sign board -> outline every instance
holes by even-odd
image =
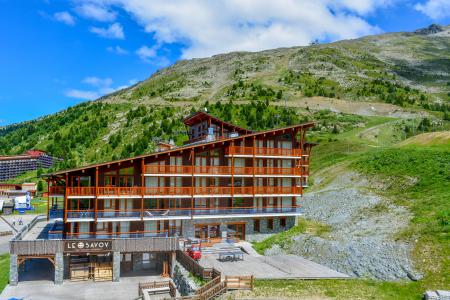
[[[78,240],[76,241],[64,241],[64,252],[90,252],[111,251],[112,249],[112,240]]]

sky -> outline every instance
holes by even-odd
[[[436,23],[446,25],[450,24],[450,0],[223,0],[7,0],[0,0],[0,127],[54,113],[81,102],[94,99],[148,78],[152,73],[181,59],[204,57],[234,51],[256,51],[280,47],[308,45],[312,41],[317,40],[322,43],[387,32],[410,31]]]

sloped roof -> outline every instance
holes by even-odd
[[[197,124],[202,121],[210,119],[211,121],[217,125],[223,125],[226,129],[244,134],[252,133],[252,131],[235,125],[224,121],[213,116],[205,112],[199,111],[184,119],[183,121],[185,125],[190,126]]]

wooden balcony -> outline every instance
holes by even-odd
[[[277,148],[257,147],[253,148],[254,147],[231,146],[226,149],[226,156],[233,156],[252,157],[253,155],[257,157],[293,157],[298,158],[302,157],[303,153],[301,149],[291,149]]]
[[[68,195],[87,196],[95,196],[96,193],[95,188],[96,187],[68,187],[67,189],[67,193]]]
[[[69,197],[73,198],[89,196],[94,197],[96,196],[101,197],[174,197],[178,196],[183,197],[210,197],[223,196],[227,197],[244,195],[249,196],[255,195],[262,196],[280,196],[284,195],[295,196],[300,196],[302,192],[301,187],[293,186],[257,186],[231,187],[210,186],[206,187],[98,187],[98,194],[96,194],[96,189],[91,187],[71,188],[70,186],[67,191]]]
[[[297,215],[301,214],[301,208],[297,206],[289,206],[285,207],[277,206],[267,206],[263,207],[249,206],[237,206],[233,207],[175,207],[160,209],[140,209],[118,210],[110,209],[97,211],[97,220],[104,221],[119,219],[134,220],[145,220],[184,219],[196,218],[201,219],[228,216],[248,216],[291,215]],[[94,214],[92,210],[80,211],[82,210],[68,210],[68,217],[69,221],[90,221],[94,218]]]
[[[49,192],[50,196],[53,195],[64,195],[65,193],[65,187],[63,186],[52,186],[50,187],[49,188]]]
[[[147,165],[145,168],[145,174],[165,175],[167,174],[174,175],[197,176],[201,175],[208,176],[233,176],[253,176],[253,174],[258,177],[265,176],[281,176],[292,177],[306,175],[300,168],[284,167],[241,167],[221,166],[197,166],[165,165]]]

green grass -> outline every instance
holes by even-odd
[[[190,278],[198,285],[196,286],[200,286],[200,287],[207,283],[207,281],[202,278],[201,277],[194,274],[190,272],[189,274],[189,278]]]
[[[3,290],[8,283],[9,281],[9,254],[2,254],[4,255],[0,255],[0,268],[1,272],[0,273],[0,292],[3,291]]]
[[[417,263],[416,266],[423,272],[425,276],[421,283],[424,289],[432,288],[450,289],[450,224],[449,220],[450,210],[450,148],[446,145],[421,146],[388,149],[368,154],[352,164],[353,168],[382,182],[389,183],[383,193],[398,205],[405,206],[414,214],[409,227],[400,233],[398,238],[415,241],[414,259]]]
[[[422,291],[419,283],[391,282],[384,282],[380,281],[363,279],[335,280],[323,280],[256,280],[255,285],[255,289],[250,296],[259,297],[274,297],[275,294],[279,297],[285,297],[314,299],[318,298],[349,299],[394,299],[399,300],[403,299],[407,300],[418,299],[422,299],[421,295]]]
[[[269,249],[276,244],[283,248],[288,248],[292,242],[292,238],[302,233],[309,233],[314,234],[320,236],[324,234],[329,231],[329,226],[321,223],[309,220],[303,219],[299,219],[296,226],[293,227],[288,230],[282,232],[274,235],[262,241],[253,243],[253,248],[260,254],[264,254],[265,251]]]

